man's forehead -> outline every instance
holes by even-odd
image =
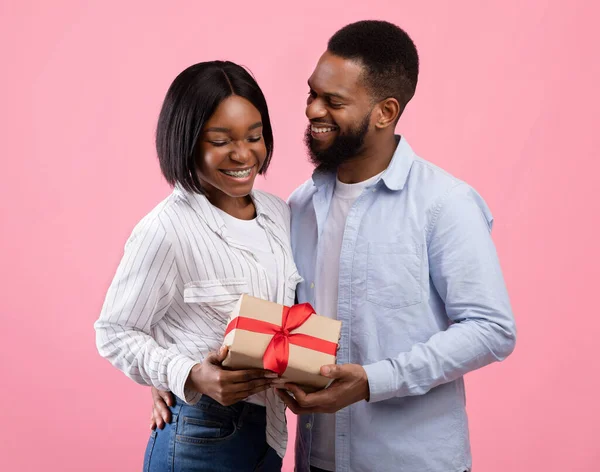
[[[355,88],[360,84],[360,79],[363,72],[363,67],[359,62],[347,59],[325,52],[321,57],[309,80],[309,85],[314,89],[319,89],[324,93],[344,93],[355,92]]]

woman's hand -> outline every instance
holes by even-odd
[[[244,400],[250,396],[268,389],[272,386],[278,385],[276,373],[267,370],[259,369],[237,370],[233,371],[224,369],[221,364],[227,355],[228,348],[223,346],[218,353],[212,353],[207,356],[202,363],[193,366],[186,383],[186,388],[191,388],[202,394],[210,397],[224,406],[228,406]]]

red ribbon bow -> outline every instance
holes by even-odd
[[[225,335],[235,329],[240,329],[265,334],[272,334],[273,336],[263,355],[263,365],[265,369],[270,370],[282,375],[287,368],[289,357],[289,343],[335,356],[337,350],[337,344],[313,336],[292,332],[306,322],[314,312],[313,308],[308,302],[290,307],[284,306],[282,312],[282,321],[281,326],[255,319],[239,316],[233,319],[226,328]]]

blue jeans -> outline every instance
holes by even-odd
[[[144,472],[213,472],[246,471],[281,472],[282,460],[266,442],[266,408],[243,402],[227,407],[204,395],[196,405],[191,406],[176,398],[176,405],[171,407],[172,421],[162,429],[151,432],[144,459]]]

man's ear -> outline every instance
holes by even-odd
[[[376,107],[377,113],[377,119],[375,123],[375,127],[379,129],[383,129],[393,125],[394,127],[400,115],[401,111],[401,107],[398,101],[394,98],[390,97],[378,103]]]

